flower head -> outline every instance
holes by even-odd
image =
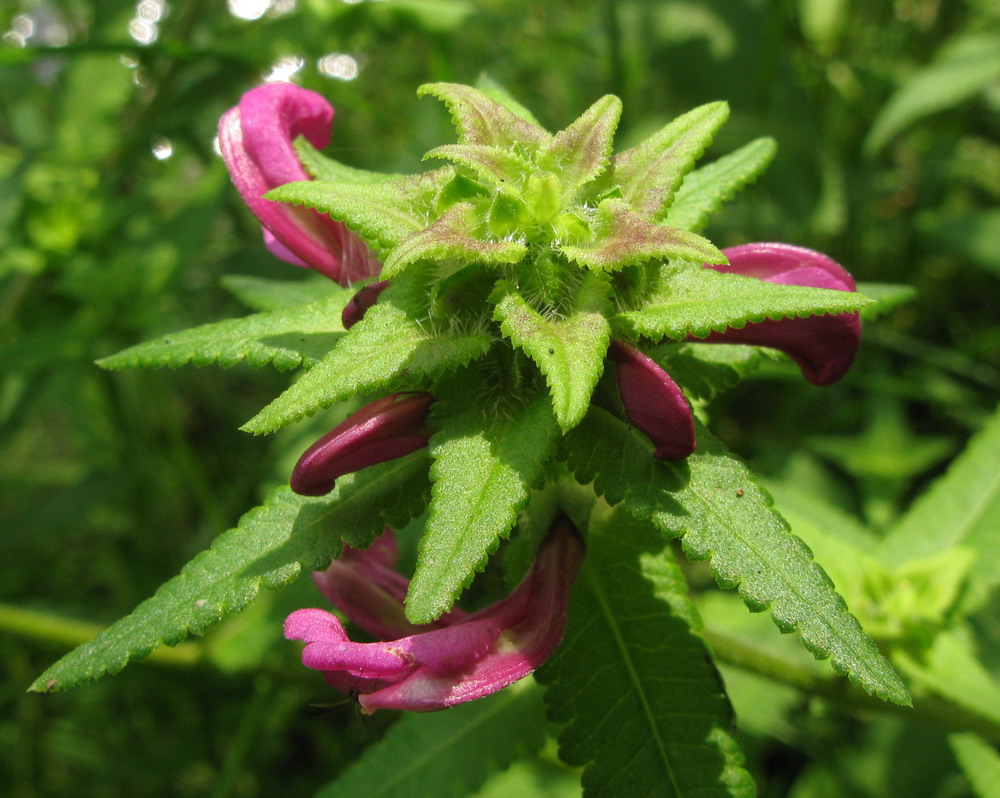
[[[341,223],[311,209],[285,205],[262,198],[266,191],[286,183],[310,179],[294,150],[294,140],[301,135],[316,148],[324,148],[329,142],[334,111],[329,103],[318,94],[287,83],[270,83],[245,92],[238,105],[224,114],[219,125],[220,148],[232,179],[244,200],[262,224],[265,242],[272,254],[291,263],[312,268],[344,285],[377,273],[380,265],[361,240]]]
[[[285,637],[307,642],[302,654],[303,665],[323,672],[329,684],[345,692],[354,692],[366,713],[385,708],[415,711],[433,711],[489,695],[530,674],[553,653],[564,633],[570,590],[582,560],[582,543],[570,523],[562,518],[555,523],[526,576],[508,596],[472,615],[448,614],[422,631],[373,643],[351,642],[337,616],[319,609],[303,609],[292,613],[285,622]],[[389,580],[380,569],[388,562],[382,543],[372,553],[352,554],[344,564],[348,572],[371,577],[373,586],[384,589],[382,605],[388,605],[390,596],[402,610],[400,588],[405,589],[405,579]],[[349,594],[339,586],[333,596],[342,610],[369,630],[383,629],[384,617],[371,624],[370,613],[356,597],[343,601]],[[345,570],[327,571],[316,581],[330,598],[330,587],[344,578]]]

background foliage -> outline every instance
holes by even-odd
[[[712,429],[770,479],[779,507],[815,551],[872,635],[894,648],[893,662],[924,695],[963,699],[981,720],[946,715],[921,726],[903,714],[848,705],[805,680],[806,693],[729,666],[723,672],[740,722],[737,734],[763,796],[989,796],[1000,710],[991,709],[1000,650],[988,546],[997,546],[996,421],[946,483],[933,482],[994,413],[1000,381],[1000,329],[995,302],[1000,276],[1000,15],[993,2],[798,0],[659,1],[389,0],[231,3],[8,0],[0,11],[0,381],[0,662],[0,790],[9,795],[228,795],[312,794],[346,768],[344,786],[369,792],[385,765],[357,755],[381,735],[411,740],[419,732],[383,712],[363,724],[347,709],[315,708],[330,695],[275,633],[284,613],[315,602],[307,579],[258,601],[203,639],[155,652],[144,664],[76,691],[43,696],[23,693],[34,677],[69,647],[130,610],[286,476],[297,453],[329,424],[324,415],[271,438],[254,439],[236,430],[288,382],[273,370],[183,368],[175,372],[102,372],[92,362],[145,339],[243,312],[227,288],[252,297],[253,285],[229,276],[306,277],[269,256],[212,147],[216,119],[249,86],[283,73],[329,97],[338,111],[331,152],[346,163],[388,171],[418,171],[420,154],[453,135],[437,102],[416,99],[415,86],[428,81],[474,82],[485,70],[558,130],[606,91],[624,99],[620,147],[696,105],[725,98],[734,110],[710,155],[727,152],[762,134],[778,139],[778,156],[764,178],[715,218],[706,233],[718,246],[779,239],[826,251],[864,281],[909,283],[918,297],[867,328],[860,360],[846,381],[819,391],[777,364],[712,404]],[[534,758],[483,783],[465,774],[453,782],[482,795],[578,795],[578,776],[557,766],[552,742],[524,740]],[[766,641],[804,668],[808,659],[726,596],[696,567],[688,573],[717,653],[739,634]],[[438,720],[449,740],[497,724],[527,695]],[[948,531],[949,540],[922,540],[916,565],[905,541],[929,527]],[[969,492],[949,506],[929,492],[909,517],[902,514],[933,483],[939,495]],[[983,506],[967,541],[962,526],[976,500]],[[978,595],[954,595],[967,572]],[[857,566],[866,551],[877,563]]]

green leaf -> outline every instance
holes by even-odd
[[[993,746],[977,735],[970,733],[950,734],[948,741],[964,774],[970,783],[977,798],[1000,798],[1000,755]]]
[[[324,356],[344,333],[340,313],[349,296],[348,291],[337,291],[333,296],[303,306],[257,314],[242,318],[227,320],[173,333],[132,347],[98,362],[103,368],[115,370],[124,368],[177,367],[190,363],[199,366],[217,363],[225,368],[244,361],[254,369],[270,363],[280,370],[311,365]]]
[[[610,287],[600,274],[587,274],[575,295],[571,310],[562,318],[548,319],[529,304],[510,281],[501,281],[497,286],[497,301],[494,319],[500,322],[502,334],[530,357],[545,377],[551,393],[556,419],[564,433],[576,425],[586,413],[591,395],[604,367],[604,358],[609,344],[610,328],[604,314],[610,306]]]
[[[622,102],[615,95],[604,95],[567,128],[557,134],[541,148],[537,158],[538,168],[557,174],[567,196],[573,196],[579,188],[594,179],[608,168],[612,152],[614,135],[622,112]]]
[[[934,113],[960,104],[991,85],[1000,75],[1000,36],[995,33],[970,33],[954,38],[943,47],[931,64],[917,71],[897,90],[877,116],[864,143],[864,151],[870,156],[877,154],[889,141],[915,121]]]
[[[676,190],[695,162],[711,142],[716,132],[729,116],[729,108],[725,102],[715,102],[698,107],[676,119],[641,143],[617,155],[613,160],[612,180],[620,186],[625,199],[638,214],[655,221],[662,218],[672,202]]]
[[[417,91],[418,96],[432,95],[445,103],[459,134],[459,142],[463,144],[474,144],[517,149],[525,143],[538,148],[552,137],[538,126],[528,122],[482,92],[469,86],[450,83],[433,83],[420,86]]]
[[[967,607],[975,606],[986,598],[990,591],[1000,583],[1000,537],[996,534],[1000,525],[1000,408],[970,442],[964,452],[955,459],[944,476],[938,479],[891,529],[882,542],[879,556],[889,565],[897,566],[914,559],[920,559],[961,544],[975,549],[978,555],[971,568],[964,603]]]
[[[559,733],[560,757],[570,765],[583,767],[584,796],[753,796],[753,780],[738,764],[740,756],[727,732],[732,722],[731,709],[705,643],[692,627],[698,615],[690,603],[683,574],[648,522],[637,521],[622,510],[597,502],[589,515],[587,557],[573,592],[567,631],[561,646],[539,675],[549,686],[545,700],[551,720],[564,725]]]
[[[336,182],[318,180],[293,182],[271,190],[264,197],[269,200],[307,206],[321,213],[328,214],[359,234],[365,243],[384,253],[397,245],[408,235],[426,227],[427,219],[443,189],[454,178],[454,171],[450,166],[428,172],[374,183]]]
[[[427,499],[427,453],[417,453],[340,478],[332,494],[318,499],[298,496],[285,487],[277,490],[259,507],[242,516],[237,527],[219,536],[208,550],[195,557],[182,570],[128,616],[98,634],[92,641],[75,649],[43,673],[29,688],[38,692],[65,689],[120,671],[130,660],[141,659],[159,644],[175,645],[190,634],[202,634],[226,616],[243,610],[263,587],[277,591],[289,584],[303,569],[322,569],[338,554],[343,540],[362,548],[387,524],[401,527],[423,510]]]
[[[714,270],[686,264],[668,274],[663,289],[642,309],[622,313],[612,319],[612,324],[624,330],[631,336],[644,336],[656,341],[666,337],[681,340],[690,335],[702,338],[714,331],[723,331],[731,327],[741,328],[747,323],[773,319],[858,311],[872,301],[856,292],[778,284],[740,275],[720,273]]]
[[[479,181],[514,196],[519,195],[519,186],[523,180],[534,168],[529,162],[512,151],[491,146],[472,144],[442,145],[429,151],[424,155],[424,159],[433,158],[447,159],[458,165],[468,167]]]
[[[441,329],[425,317],[427,276],[422,269],[413,269],[397,279],[383,292],[378,301],[344,336],[333,350],[287,390],[241,428],[256,434],[267,433],[352,396],[386,389],[405,374],[404,387],[412,386],[417,379],[436,375],[461,366],[486,352],[492,340],[488,332],[467,332],[446,323]]]
[[[684,461],[670,464],[651,459],[652,444],[628,425],[599,408],[592,408],[586,419],[567,436],[568,464],[579,482],[590,483],[613,504],[622,501],[637,518],[649,518],[668,538],[681,538],[685,551],[692,560],[711,559],[712,570],[721,587],[734,588],[752,611],[770,610],[777,627],[787,633],[797,630],[805,647],[818,658],[830,658],[834,669],[870,693],[899,704],[910,704],[905,687],[850,613],[805,545],[788,531],[786,522],[772,509],[770,499],[749,469],[698,425],[698,450]]]
[[[669,342],[661,345],[648,354],[694,399],[710,400],[736,385],[741,379],[757,370],[761,362],[760,350],[756,347],[738,344],[706,344],[690,342],[686,343]]]
[[[405,175],[375,172],[352,167],[341,163],[325,155],[311,145],[305,137],[299,135],[294,142],[294,147],[297,155],[304,169],[316,180],[340,183],[360,183],[367,184],[399,179],[407,177]]]
[[[393,277],[406,267],[420,260],[447,261],[453,259],[460,262],[456,270],[473,262],[489,264],[511,264],[519,262],[528,250],[523,243],[512,241],[484,241],[476,236],[479,220],[474,206],[467,203],[458,203],[450,208],[429,226],[411,234],[394,249],[386,261],[381,273],[384,278]]]
[[[727,263],[726,258],[710,241],[686,230],[654,224],[633,213],[624,201],[617,199],[607,199],[599,205],[596,222],[599,234],[590,246],[562,246],[558,248],[567,258],[591,269],[617,269],[651,260],[672,258],[698,262]]]
[[[517,759],[536,753],[543,746],[545,722],[541,691],[528,680],[486,698],[453,707],[446,712],[403,715],[376,745],[372,745],[334,781],[318,792],[318,798],[411,798],[415,796],[433,796],[437,798],[465,798],[485,782],[492,773],[505,768]]]
[[[487,557],[515,524],[517,511],[527,503],[531,486],[540,480],[558,432],[548,397],[541,393],[525,396],[515,405],[501,407],[485,406],[471,394],[480,378],[470,370],[456,375],[449,385],[440,387],[437,403],[432,410],[431,423],[441,427],[430,439],[430,451],[435,460],[430,473],[433,484],[432,500],[414,574],[406,601],[406,617],[416,624],[432,621],[451,607],[459,593],[485,565]]]
[[[288,309],[314,302],[336,295],[343,295],[343,305],[347,302],[354,291],[343,288],[324,275],[312,273],[304,280],[275,280],[243,275],[225,275],[220,279],[223,287],[249,308],[256,311],[270,311]]]
[[[704,228],[710,216],[741,189],[756,179],[769,165],[777,150],[776,142],[771,138],[763,136],[712,163],[693,171],[685,177],[672,204],[662,220],[663,224],[697,232]]]
[[[901,284],[875,283],[857,283],[857,292],[873,300],[873,304],[866,306],[861,312],[862,321],[869,321],[883,316],[900,306],[913,300],[917,297],[917,291],[915,287]]]

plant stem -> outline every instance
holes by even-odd
[[[778,683],[794,687],[811,695],[825,698],[852,710],[897,714],[912,720],[951,730],[972,731],[991,741],[1000,742],[1000,724],[987,717],[933,696],[916,697],[911,708],[883,701],[852,686],[845,679],[820,675],[810,668],[747,640],[716,629],[706,629],[703,634],[719,661]]]

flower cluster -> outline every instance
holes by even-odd
[[[268,249],[282,259],[317,270],[342,285],[381,276],[360,289],[342,310],[342,325],[350,337],[388,288],[407,280],[425,294],[425,319],[432,327],[440,308],[455,302],[474,327],[493,330],[489,356],[516,376],[541,373],[552,392],[555,417],[564,433],[580,422],[607,362],[611,365],[625,419],[652,442],[654,459],[686,459],[696,448],[693,414],[681,388],[643,347],[644,339],[748,344],[773,348],[788,354],[812,384],[829,385],[849,370],[861,337],[857,312],[831,312],[828,305],[740,311],[699,326],[672,292],[678,275],[692,285],[735,286],[726,302],[764,285],[855,292],[855,283],[843,268],[821,253],[787,244],[755,243],[719,250],[696,233],[665,223],[665,211],[685,174],[725,116],[721,103],[696,109],[641,145],[612,158],[611,145],[621,107],[616,98],[604,98],[556,136],[470,88],[437,83],[424,90],[446,101],[459,128],[461,143],[437,148],[427,155],[453,164],[415,177],[357,176],[358,171],[336,164],[331,180],[313,180],[302,165],[330,140],[333,110],[321,96],[293,85],[276,83],[252,90],[220,120],[220,145],[234,183],[262,225]],[[285,636],[307,642],[302,661],[342,690],[359,692],[363,708],[436,709],[488,694],[528,674],[553,651],[563,632],[569,589],[583,554],[579,541],[566,522],[556,523],[527,576],[508,597],[471,616],[453,610],[426,628],[413,627],[402,610],[408,582],[395,571],[391,532],[363,553],[349,549],[315,580],[320,589],[351,621],[383,642],[353,643],[336,616],[322,610],[301,610],[288,617]],[[308,497],[327,494],[341,476],[424,448],[431,435],[427,419],[436,394],[432,384],[405,388],[362,407],[308,448],[292,473],[291,489]],[[640,328],[627,324],[629,313],[647,314]]]

